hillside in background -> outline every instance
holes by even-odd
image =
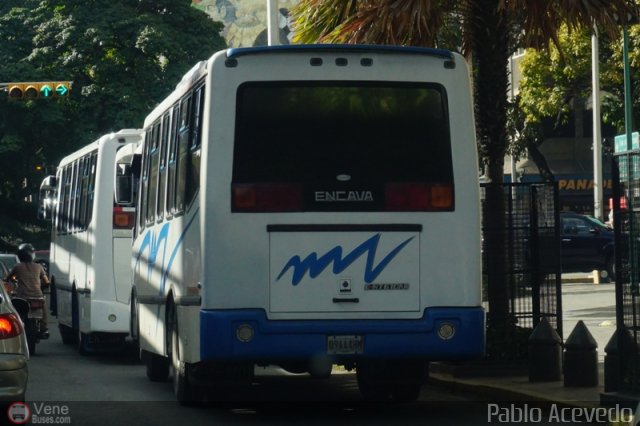
[[[193,0],[194,5],[208,13],[214,20],[223,22],[224,26],[223,35],[229,47],[249,47],[258,44],[262,44],[256,42],[262,32],[266,30],[267,22],[267,0]],[[299,0],[278,0],[278,7],[288,9],[297,3]]]

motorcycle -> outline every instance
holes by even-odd
[[[36,351],[36,345],[42,339],[48,339],[48,332],[41,332],[41,325],[44,315],[44,310],[46,306],[45,297],[27,297],[17,294],[18,282],[14,279],[9,279],[7,282],[11,288],[10,293],[11,301],[18,313],[23,323],[25,330],[29,352],[32,356]]]

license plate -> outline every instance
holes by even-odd
[[[363,354],[364,342],[363,336],[357,335],[343,335],[339,336],[327,336],[327,354]]]

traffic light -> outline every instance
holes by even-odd
[[[41,98],[64,97],[68,96],[72,83],[71,81],[59,81],[55,82],[19,82],[6,84],[9,99],[25,99],[29,100]]]

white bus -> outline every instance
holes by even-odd
[[[173,369],[174,390],[180,403],[195,402],[207,391],[220,398],[228,385],[250,382],[255,366],[277,365],[289,371],[327,377],[335,364],[356,370],[360,391],[367,400],[412,400],[418,396],[428,361],[482,357],[484,350],[484,313],[481,303],[480,229],[478,167],[468,69],[462,56],[443,50],[373,46],[306,45],[224,50],[194,67],[176,88],[144,121],[145,134],[134,244],[132,310],[149,379],[166,380]]]
[[[130,178],[135,146],[140,143],[143,133],[139,130],[128,129],[106,135],[62,159],[54,176],[46,177],[41,186],[41,215],[52,219],[49,274],[52,285],[52,296],[62,338],[65,344],[77,343],[81,353],[120,347],[130,329],[129,299],[131,292],[131,243],[134,220],[135,201]],[[115,203],[116,181],[120,185],[119,203]],[[128,181],[130,187],[128,195],[125,186]]]

